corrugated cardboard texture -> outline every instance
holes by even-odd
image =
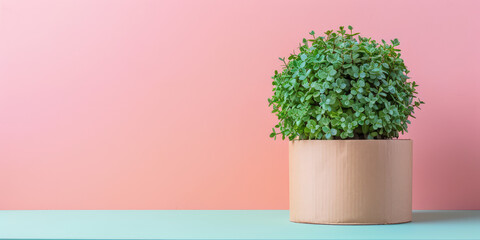
[[[412,140],[296,140],[289,142],[290,205],[290,220],[294,222],[333,224],[386,224],[407,222],[411,221],[412,213]]]

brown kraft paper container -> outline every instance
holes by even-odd
[[[295,222],[325,224],[388,224],[410,222],[412,218],[412,140],[295,140],[289,143],[290,212],[290,221]]]

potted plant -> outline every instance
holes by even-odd
[[[292,53],[287,59],[280,58],[284,65],[282,71],[275,71],[273,78],[273,95],[268,101],[279,121],[270,136],[276,139],[278,135],[289,140],[290,220],[296,222],[328,224],[386,224],[407,222],[411,221],[412,161],[412,140],[398,140],[399,132],[406,133],[410,117],[414,117],[414,109],[424,103],[416,97],[416,83],[408,80],[408,71],[401,56],[398,39],[392,40],[390,44],[383,40],[380,44],[370,38],[362,37],[348,26],[348,32],[343,26],[336,31],[326,31],[324,36],[316,37],[312,30],[312,39],[304,39],[300,45],[298,54]]]

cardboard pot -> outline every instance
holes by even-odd
[[[289,143],[290,211],[290,221],[295,222],[325,224],[388,224],[410,222],[412,218],[412,140],[294,140]]]

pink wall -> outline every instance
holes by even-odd
[[[288,185],[287,142],[269,140],[268,135],[276,120],[267,107],[267,99],[271,93],[271,75],[280,65],[277,57],[288,55],[311,29],[319,32],[342,25],[352,25],[363,34],[386,40],[398,37],[413,79],[420,84],[419,91],[426,104],[413,122],[408,137],[414,139],[414,209],[480,209],[480,88],[479,77],[480,1],[159,1],[60,1],[0,1],[0,209],[288,209]]]

